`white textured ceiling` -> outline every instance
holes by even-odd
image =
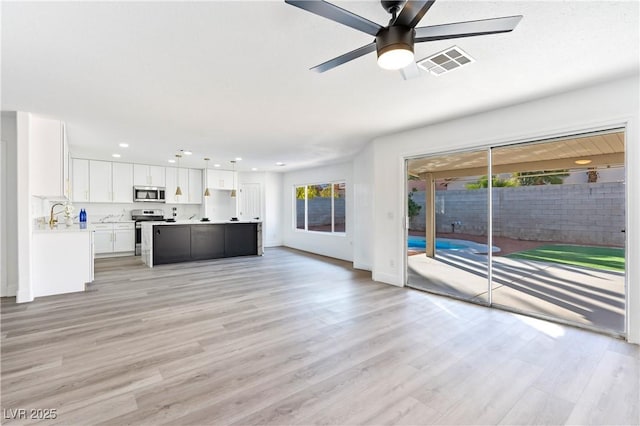
[[[495,2],[438,0],[419,26],[520,14],[525,16],[513,33],[419,44],[415,50],[418,59],[457,44],[476,59],[475,63],[437,78],[424,72],[418,79],[404,81],[398,73],[378,69],[374,53],[320,75],[307,69],[371,41],[371,37],[278,1],[188,2],[84,2],[54,3],[2,2],[2,109],[28,111],[56,117],[66,122],[73,153],[108,160],[115,151],[123,154],[121,160],[163,164],[180,148],[195,151],[183,164],[202,168],[204,155],[226,166],[234,156],[244,157],[238,169],[288,170],[336,162],[354,155],[373,137],[527,100],[639,71],[639,36],[638,1],[583,1],[503,1]],[[336,1],[342,7],[385,25],[388,17],[377,1],[360,2]],[[131,144],[126,150],[117,147],[119,141]],[[273,164],[279,160],[288,164],[282,169]]]

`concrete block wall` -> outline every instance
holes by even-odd
[[[315,198],[308,200],[308,226],[331,226],[331,198],[315,197]],[[336,224],[345,224],[345,198],[334,198],[335,220]],[[304,223],[304,200],[296,199],[296,207],[297,223]]]
[[[622,182],[550,185],[493,189],[493,235],[517,239],[540,241],[559,241],[568,243],[624,246],[625,233],[621,232],[625,227],[625,187]],[[452,232],[451,223],[461,223],[455,226],[456,231],[476,235],[487,235],[487,189],[475,190],[449,190],[436,192],[436,232]],[[412,219],[410,224],[412,230],[425,230],[425,193],[420,191],[413,194],[413,199],[422,207],[419,215]]]

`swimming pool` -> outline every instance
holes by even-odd
[[[455,251],[455,250],[473,254],[486,254],[488,251],[488,245],[466,240],[441,238],[436,238],[436,250],[450,250]],[[409,236],[408,237],[408,250],[425,251],[426,249],[426,239],[422,236]],[[500,248],[496,246],[492,246],[491,250],[495,253],[500,252]]]
[[[463,240],[457,240],[455,241],[447,239],[442,239],[436,238],[436,250],[460,250],[468,248],[468,245],[464,244]],[[413,236],[409,235],[408,238],[408,248],[414,250],[426,250],[426,238],[419,236]]]

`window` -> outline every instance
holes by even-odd
[[[329,183],[308,185],[299,185],[295,187],[295,225],[296,229],[308,231],[334,233],[344,233],[346,229],[345,224],[346,220],[345,197],[345,182],[333,182]]]

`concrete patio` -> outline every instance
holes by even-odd
[[[605,271],[559,264],[515,259],[493,256],[493,276],[492,303],[521,311],[545,315],[579,324],[620,333],[624,332],[625,295],[624,290],[624,274],[612,271]],[[437,252],[435,259],[427,257],[424,253],[408,256],[408,282],[410,287],[446,294],[483,303],[488,303],[487,256],[464,251],[442,250]]]

